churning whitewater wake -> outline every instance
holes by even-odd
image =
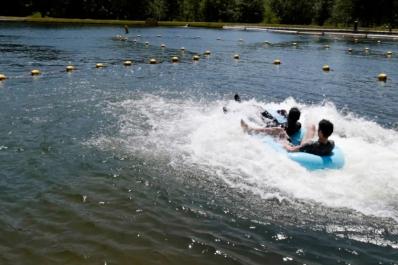
[[[309,105],[301,104],[290,98],[280,103],[251,100],[240,103],[224,100],[209,102],[203,102],[185,99],[170,99],[160,96],[145,94],[136,99],[131,99],[116,103],[110,103],[106,111],[115,117],[118,122],[119,131],[110,136],[102,136],[94,140],[96,145],[104,149],[118,150],[132,156],[142,156],[165,161],[172,166],[194,167],[203,170],[225,182],[233,188],[250,192],[264,199],[276,198],[281,199],[311,201],[335,208],[347,208],[378,217],[388,217],[398,220],[398,132],[384,128],[376,123],[352,114],[344,114],[336,109],[333,103],[327,102],[321,105]],[[245,119],[253,124],[258,123],[260,109],[287,109],[297,105],[302,111],[301,121],[304,125],[315,124],[324,118],[331,120],[336,127],[332,138],[345,154],[346,164],[342,170],[325,170],[310,172],[281,154],[266,146],[258,139],[245,134],[240,127],[240,119]],[[229,111],[226,115],[221,109],[226,105]]]

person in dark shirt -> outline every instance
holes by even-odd
[[[318,141],[312,141],[315,135],[315,126],[311,126],[311,127],[307,129],[307,133],[305,137],[300,145],[296,146],[291,145],[288,141],[289,137],[284,129],[280,127],[266,128],[252,128],[247,125],[242,119],[241,121],[241,126],[246,133],[253,134],[257,134],[261,133],[266,134],[278,139],[283,143],[286,150],[290,152],[304,152],[316,155],[323,156],[327,156],[331,154],[334,148],[334,142],[328,139],[333,132],[333,124],[329,121],[324,119],[319,122],[318,135]]]
[[[287,121],[282,123],[278,121],[275,117],[266,110],[262,110],[261,115],[262,119],[265,124],[265,127],[269,128],[276,127],[280,127],[284,129],[289,137],[293,136],[295,134],[300,131],[301,127],[301,123],[297,121],[300,119],[301,114],[300,110],[296,107],[292,107],[289,111],[289,113],[287,113],[287,111],[283,109],[276,112],[287,119]],[[241,102],[241,99],[238,93],[234,95],[234,100],[239,103]],[[227,109],[228,108],[224,107],[223,108],[224,113],[227,113]]]
[[[285,129],[286,132],[289,137],[293,136],[295,134],[300,131],[301,127],[301,123],[297,121],[300,119],[301,114],[300,110],[296,107],[292,107],[294,108],[291,108],[286,118],[287,118],[287,122],[281,125],[281,127]]]
[[[331,154],[335,146],[334,142],[328,139],[333,132],[334,128],[333,123],[324,119],[319,122],[318,131],[318,141],[311,141],[311,140],[315,134],[315,128],[316,127],[312,126],[302,144],[298,146],[293,146],[289,144],[285,144],[285,149],[290,152],[304,152],[320,156],[327,156]]]
[[[289,138],[300,131],[302,127],[301,123],[298,121],[300,118],[301,114],[300,110],[296,107],[292,107],[289,111],[289,113],[286,112],[286,110],[278,110],[277,112],[281,115],[285,117],[286,117],[287,121],[283,123],[281,123],[275,118],[267,111],[262,112],[261,114],[266,125],[266,128],[272,129],[273,127],[277,128],[279,127],[285,130],[286,133]],[[264,119],[268,119],[268,122],[265,120]],[[269,131],[271,130],[267,130],[265,131]]]
[[[291,136],[298,132],[301,128],[301,123],[297,121],[300,119],[301,114],[300,110],[296,107],[294,107],[289,110],[289,113],[286,112],[286,110],[279,110],[276,112],[287,119],[287,121],[283,123],[281,123],[266,110],[261,113],[261,115],[265,124],[269,127],[281,127],[285,129],[286,133],[290,136]]]

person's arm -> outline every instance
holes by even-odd
[[[288,152],[299,152],[302,147],[302,145],[296,146],[291,145],[289,144],[285,144],[284,147]]]
[[[285,144],[284,147],[288,152],[307,152],[311,153],[311,151],[313,148],[313,142],[305,142],[307,143],[303,143],[297,146],[294,146],[290,144]]]
[[[248,132],[253,133],[262,133],[264,134],[276,136],[281,135],[285,133],[284,129],[279,127],[263,128],[250,128],[249,126],[248,131]]]

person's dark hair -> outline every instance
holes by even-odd
[[[289,113],[287,118],[289,123],[290,123],[294,122],[293,123],[297,122],[300,118],[301,114],[300,110],[296,107],[294,107],[290,109]]]
[[[332,123],[329,121],[324,119],[319,122],[319,128],[318,130],[322,132],[323,136],[327,138],[328,137],[333,133],[334,127],[333,123]]]

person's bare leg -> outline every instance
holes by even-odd
[[[243,130],[245,133],[249,133],[249,129],[250,130],[248,125],[242,118],[241,121],[241,126]]]
[[[251,134],[251,133],[258,134],[263,134],[268,135],[282,139],[287,139],[288,137],[284,129],[282,128],[277,127],[269,128],[252,128],[243,120],[241,120],[241,126],[244,132]]]

